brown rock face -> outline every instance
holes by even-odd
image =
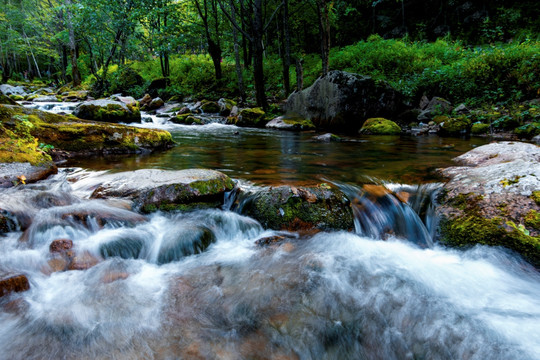
[[[73,247],[73,241],[69,239],[58,239],[53,241],[50,245],[49,249],[51,253],[56,253],[63,252],[69,250]]]
[[[26,276],[22,274],[2,274],[0,277],[0,298],[13,292],[20,292],[24,291],[29,290],[30,286],[28,280]]]
[[[71,262],[68,267],[68,270],[86,270],[96,265],[100,262],[100,260],[91,254],[87,252],[83,252],[83,253],[77,255],[71,259]]]

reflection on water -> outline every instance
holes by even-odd
[[[367,176],[403,183],[416,183],[434,180],[433,169],[452,165],[451,159],[469,150],[473,147],[486,143],[486,139],[474,138],[470,139],[446,138],[435,136],[370,136],[345,138],[343,142],[322,143],[310,140],[318,134],[314,132],[297,133],[262,129],[250,129],[218,124],[211,124],[203,126],[172,126],[168,127],[178,145],[172,150],[162,153],[140,156],[114,157],[72,160],[69,165],[98,169],[132,170],[144,168],[178,169],[193,168],[208,168],[222,171],[234,178],[240,178],[261,184],[310,183],[320,182],[322,178],[330,178],[339,181],[356,183],[362,181]]]

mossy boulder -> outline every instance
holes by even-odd
[[[22,95],[13,94],[9,96],[13,101],[21,101],[25,100],[25,97]]]
[[[200,109],[205,113],[218,113],[220,110],[220,106],[216,102],[208,100],[202,100],[201,102]]]
[[[458,135],[466,133],[470,130],[471,125],[471,121],[465,116],[459,116],[457,117],[451,117],[445,121],[440,123],[440,128],[439,133],[442,135]]]
[[[9,97],[5,95],[2,93],[0,93],[0,104],[7,105],[17,105],[17,103]]]
[[[235,101],[228,99],[222,98],[218,100],[219,110],[219,112],[221,116],[229,116],[232,110],[237,104]]]
[[[474,123],[471,128],[471,133],[475,135],[478,135],[485,134],[489,132],[490,126],[489,124],[479,123]]]
[[[73,102],[86,100],[88,96],[88,91],[83,90],[79,90],[77,91],[70,91],[64,94],[62,94],[62,100],[66,102]]]
[[[291,115],[286,115],[275,118],[266,124],[266,128],[272,128],[282,130],[300,131],[309,130],[314,130],[315,126],[311,120],[301,118],[297,116]]]
[[[537,135],[540,135],[540,122],[536,122],[527,124],[524,125],[519,127],[514,130],[514,133],[521,138],[527,139],[531,139]]]
[[[247,108],[241,110],[237,116],[229,116],[227,119],[227,123],[236,125],[242,127],[264,127],[267,122],[265,118],[265,112],[260,108]]]
[[[13,132],[21,122],[26,129],[25,136],[31,136],[28,145],[34,151],[45,155],[32,161],[23,157],[13,160],[19,162],[28,161],[32,163],[39,163],[41,159],[50,160],[49,156],[39,149],[39,143],[54,147],[55,150],[64,150],[76,154],[84,154],[137,153],[170,148],[173,144],[171,135],[168,131],[132,127],[123,125],[96,122],[77,119],[73,116],[64,116],[43,111],[16,106],[0,105],[0,120],[5,128]],[[22,133],[14,133],[14,139],[9,139],[20,143],[24,138]],[[8,151],[12,150],[14,144],[4,143]]]
[[[159,78],[152,80],[152,81],[148,87],[146,92],[153,98],[157,97],[161,94],[159,94],[162,90],[167,88],[170,84],[170,79],[168,78]]]
[[[184,114],[178,115],[169,119],[169,121],[170,121],[177,124],[190,125],[201,125],[204,123],[203,122],[200,118],[196,117],[189,113],[190,114]]]
[[[442,170],[442,174],[450,179],[444,187],[439,200],[442,205],[436,210],[441,220],[440,239],[443,243],[453,246],[471,246],[477,244],[506,247],[515,251],[536,266],[540,266],[540,231],[536,226],[536,215],[540,209],[539,205],[534,199],[534,194],[540,186],[540,149],[537,145],[515,142],[503,142],[480,146],[455,159],[464,166],[454,167]]]
[[[116,123],[122,123],[141,122],[141,116],[139,108],[131,105],[131,107],[120,101],[106,100],[103,99],[99,100],[87,101],[78,105],[72,114],[79,118],[89,120]]]
[[[133,209],[146,213],[159,210],[166,211],[184,211],[203,208],[213,208],[221,206],[224,201],[224,192],[234,189],[234,182],[226,175],[218,171],[202,169],[192,169],[176,171],[170,171],[150,169],[106,175],[100,178],[101,183],[92,194],[92,198],[120,197],[133,200]]]
[[[352,211],[349,199],[339,190],[324,186],[318,187],[306,187],[280,186],[262,190],[251,197],[243,207],[242,213],[256,219],[266,228],[278,230],[310,230],[314,229],[325,230],[350,230],[354,228]]]
[[[382,118],[370,118],[365,121],[362,127],[359,132],[360,134],[377,135],[395,135],[400,134],[401,128],[394,122],[390,120]]]

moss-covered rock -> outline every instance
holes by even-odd
[[[515,129],[514,132],[517,135],[521,138],[527,139],[531,139],[535,136],[540,134],[540,122],[536,122],[532,123],[526,124]]]
[[[13,101],[20,101],[25,100],[25,97],[22,95],[13,94],[9,96]]]
[[[7,105],[17,105],[17,103],[9,97],[0,92],[0,104]]]
[[[471,133],[475,135],[478,135],[485,134],[489,132],[490,126],[489,124],[479,123],[474,123],[471,128]]]
[[[71,116],[65,116],[42,111],[15,106],[6,106],[0,105],[0,121],[4,126],[13,132],[18,127],[25,126],[27,136],[32,137],[28,142],[28,147],[42,156],[34,160],[23,158],[12,160],[18,162],[27,161],[38,164],[41,160],[50,160],[49,156],[41,151],[38,144],[44,144],[52,146],[56,149],[63,150],[77,154],[137,153],[170,148],[173,143],[171,134],[167,131],[132,127],[118,124],[103,123],[81,120]],[[9,139],[20,143],[23,138],[21,133],[14,135],[15,139]],[[14,144],[8,143],[3,146],[8,152],[12,150]]]
[[[78,105],[74,111],[73,114],[77,117],[88,120],[118,123],[123,122],[121,123],[141,122],[141,115],[138,107],[128,106],[124,103],[119,101],[107,100],[101,99],[103,100],[97,100],[84,102]]]
[[[281,186],[263,190],[255,194],[252,198],[248,200],[243,208],[242,213],[256,219],[266,228],[278,230],[308,230],[312,229],[329,230],[350,230],[354,228],[352,211],[349,200],[340,190],[323,187],[308,187]]]
[[[267,122],[265,118],[265,112],[260,108],[246,108],[248,109],[243,109],[239,112],[238,116],[229,116],[227,119],[227,123],[236,125],[242,127],[264,127]]]
[[[109,88],[110,93],[116,93],[129,94],[133,92],[134,88],[144,85],[144,80],[140,74],[136,71],[130,67],[125,67],[113,75],[112,83],[110,89]]]
[[[64,94],[62,94],[62,100],[68,102],[73,102],[86,100],[88,96],[88,91],[83,90],[79,90],[77,91],[70,91]]]
[[[205,113],[218,113],[220,110],[220,106],[216,102],[208,100],[202,100],[201,103],[200,109]]]
[[[219,171],[200,169],[194,169],[175,171],[169,171],[149,169],[107,175],[100,178],[101,183],[92,194],[92,198],[121,197],[133,200],[133,208],[144,213],[150,213],[158,210],[167,211],[184,211],[203,208],[220,207],[224,201],[224,192],[234,189],[234,182],[227,176]]]
[[[393,121],[382,118],[370,118],[365,121],[361,129],[360,129],[359,133],[363,134],[376,135],[396,135],[401,132],[401,128]]]
[[[453,117],[441,123],[440,124],[440,134],[445,135],[457,135],[462,134],[468,132],[471,126],[471,121],[465,116],[460,116],[456,117]]]
[[[266,124],[266,128],[271,128],[283,130],[301,131],[308,130],[314,130],[315,126],[311,120],[300,118],[302,117],[288,115],[280,116],[275,118]]]
[[[514,142],[505,142],[486,145],[473,149],[455,160],[467,166],[454,167],[443,170],[443,174],[451,179],[444,187],[440,201],[441,205],[437,210],[441,223],[440,231],[442,243],[454,246],[470,246],[476,244],[506,247],[519,253],[536,266],[540,266],[540,230],[537,226],[538,220],[539,205],[535,200],[536,189],[540,188],[540,148],[536,145]]]
[[[235,101],[228,99],[222,98],[218,100],[219,109],[220,107],[219,112],[221,116],[229,116],[232,110],[237,104]]]

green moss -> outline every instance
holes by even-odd
[[[285,118],[284,117],[283,122],[289,125],[293,125],[296,128],[303,130],[313,130],[316,128],[312,121],[308,119],[298,118]]]
[[[20,95],[17,95],[13,94],[9,96],[11,97],[10,98],[14,101],[20,101],[24,100],[24,97]]]
[[[451,119],[449,118],[451,117],[444,115],[436,115],[438,116],[434,116],[432,120],[435,124],[440,124],[445,122]]]
[[[512,179],[508,179],[506,178],[500,181],[500,184],[504,187],[510,186],[518,183],[521,177],[522,176],[517,176]]]
[[[540,122],[533,122],[535,123],[530,123],[519,127],[514,130],[515,134],[522,138],[530,139],[537,135],[540,135]]]
[[[540,191],[533,191],[531,197],[532,200],[538,205],[540,205]]]
[[[6,96],[2,93],[0,91],[0,104],[7,105],[17,105],[17,103],[13,100],[10,98]]]
[[[503,226],[502,220],[498,218],[492,219],[486,219],[480,216],[471,215],[453,219],[452,220],[446,219],[442,221],[440,225],[441,233],[441,242],[453,246],[463,247],[479,244],[494,246],[502,246],[513,250],[520,254],[530,261],[534,266],[540,266],[540,238],[528,235],[516,229],[510,231],[506,230]]]
[[[365,121],[361,129],[360,128],[360,133],[364,134],[377,135],[395,135],[400,134],[401,128],[393,121],[382,118],[370,118]]]
[[[471,129],[471,133],[476,135],[485,134],[488,132],[490,127],[489,124],[478,123],[474,123],[476,124],[473,124]]]
[[[536,230],[540,230],[540,213],[535,210],[530,210],[526,215],[524,219],[524,222],[525,226],[529,227]]]
[[[236,119],[235,123],[237,126],[254,127],[263,127],[266,125],[265,112],[260,108],[253,108],[249,109],[244,109],[240,111],[239,115]]]
[[[455,135],[463,133],[468,131],[471,125],[471,121],[465,116],[458,116],[460,117],[451,118],[446,121],[441,125],[441,129],[442,133],[450,135]]]
[[[221,110],[220,109],[219,105],[215,102],[207,100],[202,100],[201,104],[201,108],[203,112],[208,113],[217,113]]]

